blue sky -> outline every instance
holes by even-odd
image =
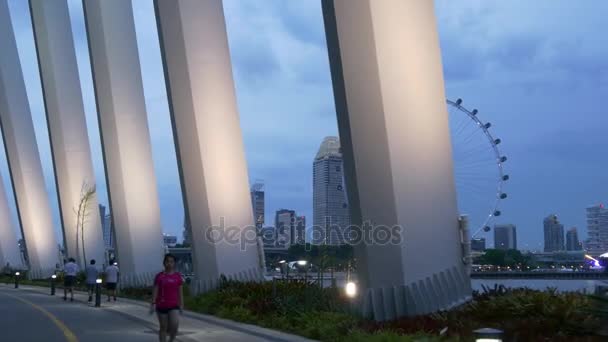
[[[566,227],[577,226],[581,237],[586,237],[585,207],[608,200],[608,190],[605,186],[608,117],[604,97],[608,89],[608,24],[605,20],[608,2],[557,0],[524,1],[476,0],[436,0],[436,8],[448,98],[465,98],[465,105],[479,109],[480,116],[493,124],[492,130],[504,141],[501,147],[509,159],[505,166],[512,179],[506,187],[509,197],[502,207],[503,215],[497,223],[516,223],[520,248],[537,249],[542,242],[542,218],[555,212]],[[266,182],[267,223],[271,223],[274,211],[280,208],[295,209],[312,221],[312,161],[323,136],[338,135],[320,5],[319,0],[225,0],[224,4],[250,179],[262,179]],[[156,29],[151,0],[133,0],[137,33],[159,190],[164,232],[181,235],[183,212]],[[52,202],[58,239],[60,231],[49,146],[27,0],[9,0],[10,7],[44,168],[47,187]],[[81,80],[101,203],[107,203],[105,184],[81,1],[69,0]],[[0,170],[6,185],[10,189],[5,155],[0,154]],[[477,202],[462,193],[461,201]]]

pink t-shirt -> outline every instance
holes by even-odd
[[[181,275],[178,271],[170,274],[163,272],[159,272],[155,278],[154,285],[158,287],[158,292],[156,300],[156,308],[175,308],[179,306],[180,286],[184,283]]]

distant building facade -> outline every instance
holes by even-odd
[[[345,230],[350,224],[350,214],[348,205],[343,173],[343,159],[340,150],[340,143],[338,137],[326,137],[323,141],[313,162],[313,228],[322,232],[321,241],[313,241],[313,243],[321,243],[333,245],[345,244]]]
[[[276,240],[279,247],[283,247],[287,248],[296,241],[296,212],[293,210],[285,209],[281,209],[275,212],[275,226]]]
[[[550,252],[563,251],[565,250],[564,237],[564,226],[559,221],[556,215],[552,214],[547,217],[543,220],[544,232],[544,252]]]
[[[114,227],[113,227],[110,213],[107,210],[106,206],[99,204],[99,209],[101,224],[105,250],[113,249],[115,244],[114,239]]]
[[[305,233],[306,235],[306,217],[304,216],[297,216],[296,219],[296,232],[295,243],[298,244],[305,244],[306,240]]]
[[[486,247],[486,239],[484,238],[475,238],[471,239],[471,250],[474,251],[485,251]]]
[[[494,248],[497,249],[507,250],[512,249],[517,249],[517,245],[516,226],[512,224],[497,224],[494,228]]]
[[[253,213],[255,225],[260,229],[264,226],[265,220],[265,196],[264,185],[261,181],[257,181],[251,188],[250,191]]]
[[[604,205],[600,204],[600,205],[593,206],[586,208],[588,240],[585,245],[585,249],[592,254],[602,254],[608,252],[608,210]]]
[[[570,229],[569,229],[566,234],[566,250],[569,251],[577,251],[582,249],[581,243],[579,241],[577,230],[578,229],[574,227]]]
[[[277,244],[276,237],[276,232],[275,227],[270,226],[266,226],[261,229],[261,235],[263,243],[264,248],[266,249],[271,248],[275,248]]]

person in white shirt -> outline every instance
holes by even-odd
[[[116,292],[117,284],[119,280],[119,269],[116,262],[113,261],[105,270],[105,281],[108,298],[108,301],[110,301],[112,296],[115,302],[116,300]]]
[[[67,292],[69,291],[71,296],[70,301],[74,300],[73,288],[76,282],[76,277],[79,271],[79,266],[75,262],[75,258],[70,258],[64,266],[64,298],[63,296],[64,301],[67,301]]]
[[[95,258],[90,260],[90,265],[85,268],[86,282],[87,289],[88,293],[88,301],[92,303],[93,294],[95,289],[96,283],[96,281],[98,277],[98,271],[96,265],[95,267],[96,262]]]

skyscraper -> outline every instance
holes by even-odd
[[[566,250],[569,251],[574,251],[581,250],[581,245],[578,238],[577,227],[572,227],[574,228],[569,229],[566,234]]]
[[[485,251],[486,247],[486,242],[485,238],[475,238],[471,239],[471,250],[474,251],[479,251],[477,252]]]
[[[586,210],[587,219],[588,239],[585,247],[587,251],[593,254],[600,254],[608,252],[608,209],[601,204],[589,207]]]
[[[564,226],[559,221],[556,215],[552,214],[545,218],[543,222],[544,228],[544,251],[547,252],[563,251],[565,246],[564,245]]]
[[[191,235],[190,231],[189,222],[187,214],[185,214],[184,217],[184,224],[182,236],[183,240],[183,243],[184,247],[190,247],[191,245]]]
[[[340,151],[340,143],[338,137],[326,137],[323,141],[313,162],[313,224],[315,230],[321,230],[323,233],[322,241],[314,241],[334,245],[343,244],[345,239],[344,232],[350,223],[350,217],[343,177],[342,155]]]
[[[256,181],[251,188],[250,191],[254,220],[256,226],[259,230],[263,227],[265,220],[265,199],[264,184],[260,181]]]
[[[297,216],[296,219],[296,234],[295,243],[298,244],[305,244],[306,238],[305,239],[306,220],[305,216]]]
[[[281,209],[276,211],[275,218],[275,231],[277,244],[281,247],[288,248],[292,244],[296,244],[296,214],[294,210],[285,209]]]
[[[495,249],[509,250],[510,249],[517,249],[516,226],[512,224],[504,224],[500,225],[495,225],[494,230],[494,241]]]
[[[99,204],[99,210],[102,230],[105,249],[110,249],[114,247],[114,237],[113,228],[111,220],[111,216],[106,210],[106,206]]]

